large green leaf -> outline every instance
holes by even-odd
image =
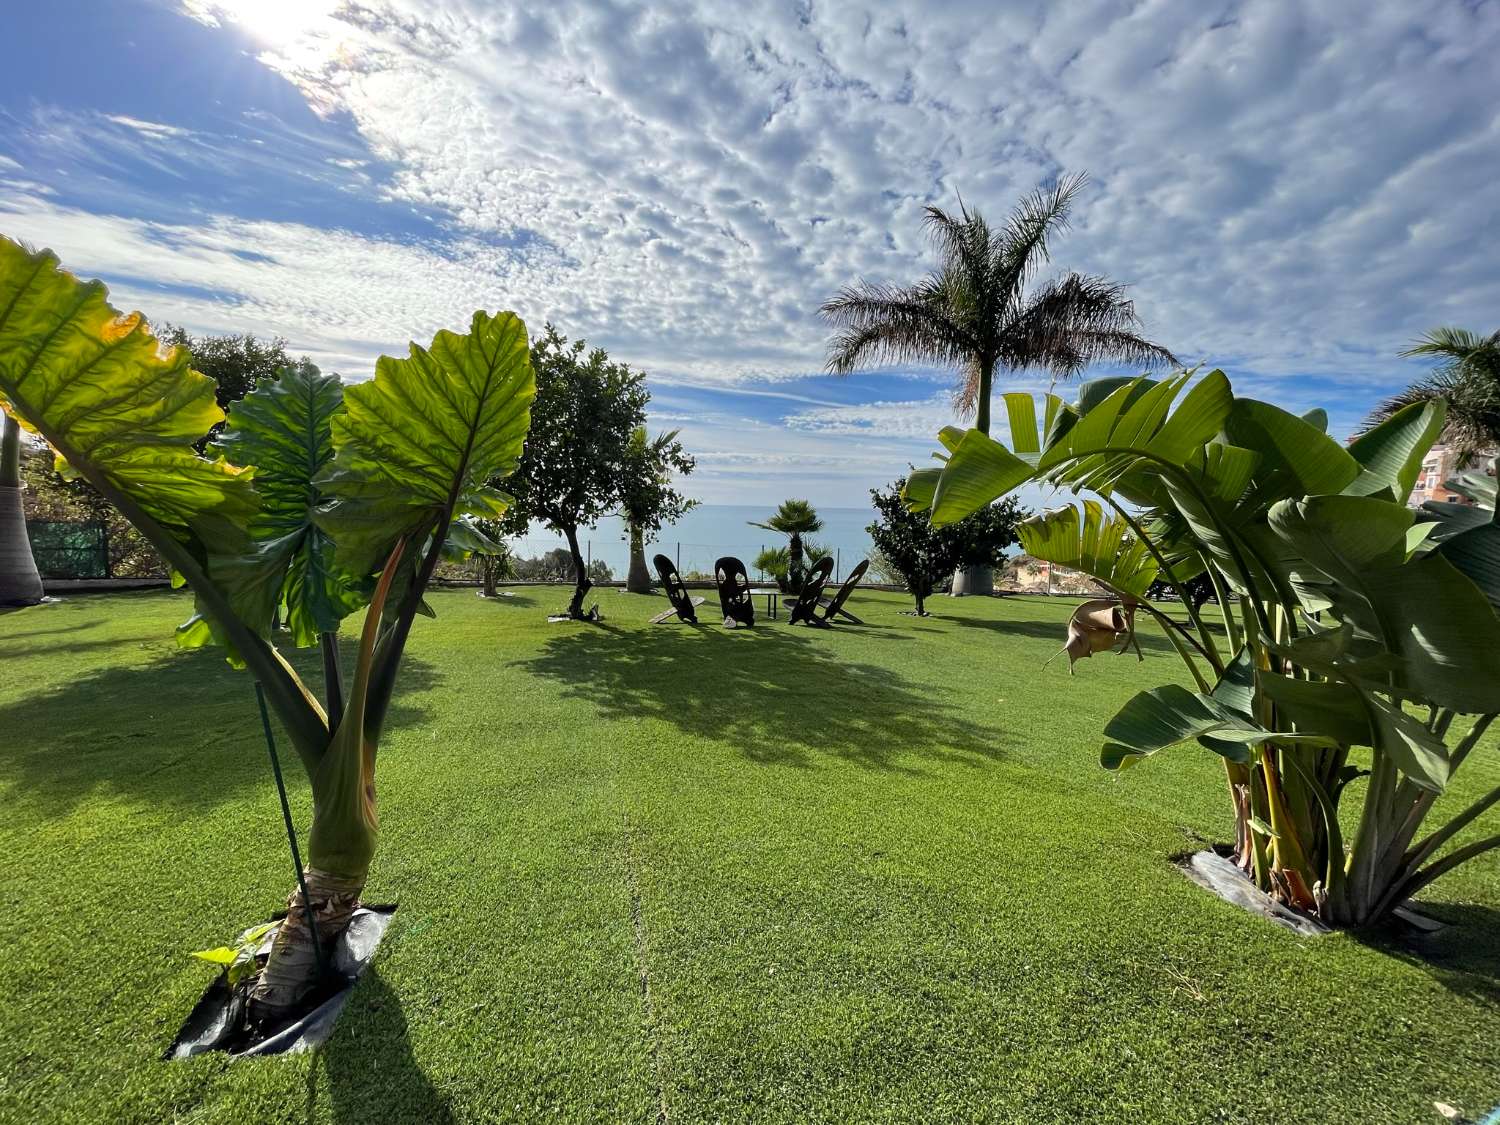
[[[1446,416],[1446,405],[1443,399],[1427,403],[1412,403],[1357,438],[1349,445],[1348,451],[1364,469],[1347,488],[1352,494],[1366,495],[1384,491],[1401,503],[1406,503],[1420,473],[1425,456],[1442,431]]]
[[[1392,689],[1465,713],[1485,713],[1500,710],[1500,619],[1480,588],[1437,552],[1410,556],[1407,541],[1415,513],[1388,499],[1354,496],[1322,496],[1281,502],[1270,511],[1270,528],[1304,559],[1296,583],[1319,599],[1307,609],[1328,605],[1335,619],[1351,626],[1354,655],[1391,655],[1398,658],[1389,685]]]
[[[1101,763],[1108,769],[1124,768],[1160,750],[1185,741],[1208,738],[1204,745],[1237,762],[1248,762],[1250,746],[1268,742],[1326,745],[1332,741],[1319,734],[1295,734],[1265,730],[1210,696],[1196,694],[1178,685],[1171,684],[1136,694],[1121,708],[1105,727],[1106,742],[1101,752]]]
[[[505,504],[503,495],[482,488],[483,480],[512,473],[520,458],[530,420],[530,406],[536,394],[524,323],[513,313],[488,314],[476,311],[468,334],[440,331],[428,349],[412,343],[408,359],[379,358],[374,380],[344,389],[345,412],[333,418],[334,462],[317,477],[319,489],[335,500],[319,510],[317,521],[336,541],[341,565],[358,574],[377,570],[398,538],[440,530],[446,518],[468,514],[492,515]]]
[[[255,466],[261,511],[250,524],[250,540],[244,550],[210,557],[210,574],[227,591],[242,620],[267,636],[278,607],[284,607],[284,622],[297,646],[315,644],[319,633],[337,632],[340,622],[366,602],[360,578],[336,566],[333,542],[313,521],[320,498],[313,481],[333,456],[332,419],[343,410],[343,386],[337,376],[324,376],[310,363],[284,368],[276,380],[264,384],[231,407],[228,425],[215,442],[215,449],[236,463]]]
[[[249,519],[256,509],[250,471],[198,456],[191,444],[225,416],[216,403],[214,381],[192,370],[186,350],[162,346],[138,312],[125,317],[108,304],[105,287],[98,281],[84,283],[62,270],[51,251],[29,252],[16,242],[0,236],[0,395],[22,423],[47,439],[62,460],[86,475],[107,497],[139,512],[195,551],[208,523],[217,537]]]
[[[1361,473],[1361,467],[1348,450],[1308,421],[1270,404],[1251,399],[1235,399],[1224,431],[1229,444],[1254,451],[1259,457],[1248,502],[1259,515],[1280,499],[1342,492]]]
[[[1081,571],[1123,593],[1143,597],[1159,573],[1159,567],[1144,543],[1130,534],[1126,521],[1117,515],[1106,515],[1098,501],[1086,500],[1079,506],[1070,505],[1028,518],[1017,525],[1017,533],[1024,548],[1037,558]]]
[[[956,445],[936,484],[932,504],[932,522],[936,527],[958,522],[1013,490],[1032,476],[1032,466],[977,429],[969,429]]]

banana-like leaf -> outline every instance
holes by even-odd
[[[1360,475],[1361,465],[1343,446],[1309,422],[1275,406],[1252,399],[1235,399],[1224,430],[1228,444],[1255,451],[1259,460],[1251,481],[1250,503],[1259,515],[1278,500],[1341,492]]]
[[[321,507],[316,522],[335,539],[341,564],[354,573],[373,573],[397,540],[445,531],[444,519],[468,513],[503,511],[504,495],[481,488],[486,479],[511,473],[519,461],[530,420],[530,406],[536,394],[524,323],[513,313],[488,314],[476,311],[468,334],[440,331],[428,349],[413,344],[406,360],[381,356],[373,380],[344,389],[345,412],[333,418],[334,460],[316,479],[321,492],[335,500]]]
[[[1326,734],[1342,745],[1373,745],[1371,717],[1361,692],[1350,684],[1334,680],[1304,680],[1266,672],[1261,679],[1262,692],[1276,707],[1284,720],[1300,731]]]
[[[268,635],[278,607],[285,608],[285,624],[299,648],[316,643],[319,633],[337,632],[340,622],[366,602],[363,579],[336,566],[334,544],[312,519],[321,499],[313,482],[333,455],[332,419],[343,410],[343,386],[337,376],[323,376],[314,365],[304,363],[283,369],[278,378],[256,389],[230,408],[229,423],[213,447],[234,463],[254,465],[262,509],[250,525],[250,540],[243,551],[211,555],[210,574],[227,592],[240,618],[263,635]]]
[[[1017,525],[1017,533],[1024,548],[1037,558],[1081,571],[1126,595],[1144,596],[1159,573],[1159,566],[1143,542],[1130,534],[1126,520],[1116,515],[1107,515],[1098,501],[1084,500],[1081,507],[1070,505],[1028,518]]]
[[[1385,754],[1416,786],[1440,794],[1446,786],[1450,771],[1446,746],[1426,726],[1401,708],[1373,693],[1366,692],[1363,696],[1371,718],[1376,752]]]
[[[1442,400],[1427,403],[1412,403],[1357,438],[1348,446],[1348,452],[1364,469],[1348,487],[1349,493],[1363,495],[1386,492],[1403,505],[1407,500],[1421,471],[1424,457],[1442,432],[1446,417],[1446,403]]]
[[[1500,711],[1500,619],[1480,588],[1437,552],[1410,556],[1407,537],[1416,513],[1385,498],[1352,496],[1318,496],[1278,503],[1270,513],[1270,531],[1285,540],[1303,561],[1296,585],[1314,593],[1336,619],[1352,627],[1351,656],[1397,658],[1387,687],[1467,714]]]
[[[1121,708],[1105,727],[1106,742],[1101,752],[1101,762],[1107,769],[1123,769],[1156,752],[1185,741],[1208,738],[1203,744],[1235,762],[1248,763],[1251,746],[1273,741],[1282,744],[1332,745],[1331,740],[1321,734],[1301,735],[1264,729],[1210,696],[1194,693],[1174,684],[1138,693]]]
[[[47,250],[32,252],[0,235],[0,397],[24,426],[44,437],[66,464],[81,473],[115,505],[139,512],[178,542],[200,554],[204,527],[212,525],[215,537],[247,522],[257,509],[250,471],[198,456],[191,443],[225,417],[216,402],[214,381],[190,369],[187,351],[161,345],[138,312],[125,316],[110,306],[102,282],[83,282],[60,269],[58,258]]]
[[[954,446],[951,456],[937,481],[932,500],[932,524],[942,526],[957,522],[990,504],[1031,478],[1033,469],[1031,465],[979,430],[970,428]]]
[[[936,488],[942,474],[942,469],[929,468],[913,470],[909,473],[906,484],[902,492],[902,499],[907,510],[914,512],[931,511]]]

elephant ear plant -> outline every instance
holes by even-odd
[[[1375,923],[1446,871],[1500,844],[1500,835],[1479,836],[1453,848],[1457,836],[1500,800],[1499,787],[1422,835],[1425,818],[1500,710],[1500,532],[1490,508],[1415,511],[1406,505],[1426,453],[1444,426],[1443,403],[1409,405],[1346,447],[1327,436],[1322,411],[1299,417],[1262,401],[1236,397],[1223,372],[1185,372],[1165,380],[1109,379],[1083,385],[1077,403],[1008,393],[1009,447],[976,430],[944,430],[942,466],[912,473],[904,493],[907,504],[944,526],[1030,481],[1097,497],[1026,520],[1018,531],[1031,555],[1082,570],[1158,619],[1185,664],[1196,690],[1172,683],[1137,694],[1104,727],[1104,767],[1121,770],[1176,743],[1194,740],[1223,760],[1236,824],[1235,860],[1263,891],[1339,927]],[[1225,617],[1223,631],[1213,630],[1181,587],[1199,574],[1210,579]],[[1178,590],[1187,624],[1171,620],[1146,594],[1158,578]]]
[[[308,365],[290,368],[234,406],[228,425],[204,458],[192,444],[223,418],[211,380],[192,370],[186,350],[161,346],[139,314],[122,316],[109,306],[102,283],[83,283],[61,270],[55,256],[0,237],[0,405],[48,442],[68,471],[85,478],[135,525],[195,594],[198,613],[179,633],[186,646],[217,640],[260,682],[310,778],[314,807],[304,876],[319,935],[326,945],[341,933],[358,903],[377,843],[375,772],[377,748],[406,641],[432,571],[445,552],[469,549],[463,519],[502,514],[509,499],[483,482],[514,470],[526,439],[535,387],[524,324],[512,313],[475,313],[468,334],[440,331],[428,348],[412,344],[408,358],[380,357],[373,380],[346,387]],[[266,1027],[288,1018],[316,986],[318,960],[300,888],[250,997],[251,1017]],[[279,619],[295,645],[323,645],[327,677],[325,707],[277,651],[270,638]],[[342,618],[367,606],[349,691],[339,683],[335,636]]]

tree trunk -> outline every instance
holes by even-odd
[[[924,616],[926,611],[924,607],[925,599],[925,593],[918,591],[914,593],[916,605],[916,616]]]
[[[319,956],[308,923],[306,905],[300,887],[289,897],[287,917],[278,928],[269,959],[252,989],[249,1006],[251,1021],[262,1026],[281,1022],[298,1013],[299,1005],[321,984],[318,973]],[[307,866],[304,872],[325,963],[330,962],[336,939],[343,933],[359,903],[365,880],[345,878]]]
[[[489,556],[482,556],[481,561],[481,571],[484,597],[492,598],[497,596],[496,583],[496,567],[494,559]]]
[[[651,573],[648,568],[645,556],[643,533],[639,527],[630,525],[630,558],[626,584],[627,591],[632,593],[647,594],[651,593],[653,588]]]
[[[35,605],[44,598],[43,585],[33,557],[26,528],[19,463],[21,438],[19,424],[6,414],[3,423],[3,432],[0,436],[0,605]]]
[[[993,568],[982,565],[970,565],[961,567],[955,572],[952,587],[952,596],[979,595],[989,596],[993,594]]]
[[[583,602],[592,586],[591,581],[587,578],[585,563],[579,545],[575,527],[569,525],[563,529],[568,545],[574,570],[575,588],[567,610],[568,616],[575,618],[583,618]]]
[[[979,383],[976,410],[975,428],[987,435],[990,429],[990,401],[993,377],[993,363],[981,362],[979,366]]]
[[[793,532],[790,536],[788,554],[787,587],[786,592],[794,594],[799,593],[803,576],[803,544],[799,533]]]

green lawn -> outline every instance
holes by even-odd
[[[488,603],[463,590],[433,595],[440,621],[419,620],[380,763],[383,838],[366,898],[402,904],[387,941],[323,1053],[266,1060],[159,1060],[212,970],[188,957],[283,904],[292,877],[249,679],[209,652],[177,652],[170,633],[190,603],[165,593],[80,598],[0,617],[0,856],[0,1116],[9,1121],[728,1121],[890,1120],[1435,1122],[1438,1099],[1477,1117],[1500,1099],[1500,858],[1495,853],[1431,887],[1431,912],[1456,922],[1420,958],[1384,939],[1298,939],[1211,897],[1180,875],[1170,859],[1228,831],[1223,775],[1208,752],[1184,747],[1118,777],[1097,768],[1100,725],[1131,692],[1179,674],[1164,639],[1146,630],[1145,656],[1040,665],[1061,643],[1066,602],[934,598],[934,619],[899,617],[905,598],[866,593],[852,605],[870,624],[819,632],[770,623],[751,631],[643,625],[662,601],[602,591],[603,626],[546,623],[565,595],[533,590]],[[1500,783],[1493,746],[1459,775],[1459,799]],[[291,762],[298,823],[308,817],[305,784]]]

